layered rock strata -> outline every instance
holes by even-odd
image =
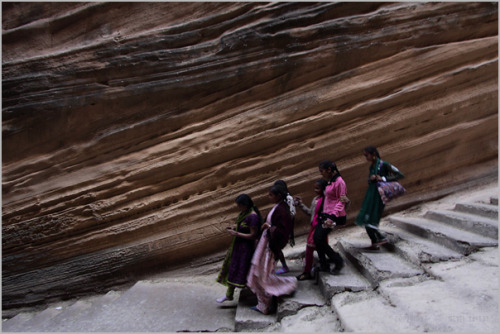
[[[366,187],[368,166],[360,151],[367,145],[376,145],[384,158],[403,170],[408,196],[389,205],[388,210],[442,195],[465,184],[497,177],[498,131],[498,8],[496,3],[175,3],[96,3],[2,3],[2,26],[2,278],[3,308],[10,308],[93,291],[101,291],[150,271],[172,266],[228,247],[229,237],[223,230],[236,218],[235,196],[244,192],[251,195],[264,214],[270,207],[266,192],[276,179],[286,180],[293,195],[302,195],[307,203],[313,197],[312,184],[319,176],[316,165],[323,159],[335,160],[347,184],[351,202],[350,223],[359,209]],[[306,230],[308,217],[297,216],[297,232]]]

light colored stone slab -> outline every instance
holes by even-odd
[[[276,312],[272,314],[265,315],[257,311],[251,309],[250,307],[257,305],[257,299],[253,293],[250,290],[246,289],[241,291],[236,312],[234,323],[235,331],[239,332],[242,331],[257,331],[270,326],[276,323],[278,316]]]
[[[398,310],[419,317],[425,325],[425,331],[436,332],[490,332],[494,333],[499,331],[498,304],[498,282],[497,269],[484,271],[484,266],[479,266],[475,269],[483,268],[479,271],[474,271],[474,265],[466,266],[455,263],[457,267],[451,267],[447,265],[445,270],[452,280],[444,277],[444,281],[438,280],[429,280],[408,285],[402,280],[388,281],[382,282],[379,289],[381,293],[388,297]],[[432,264],[437,267],[444,267],[440,264]],[[462,272],[457,276],[451,272]]]
[[[36,315],[36,313],[32,312],[23,312],[18,314],[12,318],[2,323],[2,331],[5,332],[24,332],[26,327],[26,323]]]
[[[498,238],[498,220],[496,219],[461,212],[446,210],[431,210],[425,214],[424,218],[437,221],[481,235],[487,237],[494,238]]]
[[[284,298],[281,298],[278,307],[278,321],[287,316],[296,314],[299,310],[305,307],[316,306],[323,306],[327,304],[325,298],[320,290],[319,286],[314,284],[314,281],[310,280],[304,281],[299,281],[297,290],[295,292],[292,296],[288,296]]]
[[[371,289],[371,284],[366,278],[362,276],[360,272],[354,268],[350,261],[345,260],[345,265],[339,275],[332,275],[328,273],[320,273],[320,278],[319,285],[323,294],[328,301],[337,293],[347,291],[351,291],[355,292],[364,290]]]
[[[445,261],[461,259],[464,255],[430,240],[422,238],[418,236],[397,228],[392,227],[385,225],[382,231],[386,233],[390,242],[394,244],[395,251],[407,260],[414,264]]]
[[[494,219],[498,219],[498,206],[491,203],[485,204],[487,203],[457,203],[454,210],[467,213],[474,214]]]
[[[112,303],[95,318],[95,323],[91,325],[88,331],[107,332],[166,332],[189,331],[234,331],[234,319],[236,304],[231,307],[219,304],[215,301],[221,293],[214,289],[207,289],[203,284],[140,281]]]
[[[96,296],[79,300],[72,305],[65,309],[58,315],[51,320],[51,321],[44,325],[43,329],[50,329],[50,331],[59,332],[87,332],[94,322],[94,317],[107,308],[115,300],[121,296],[122,292],[115,291],[111,290],[106,294],[100,296]]]
[[[381,250],[375,252],[362,250],[360,244],[352,244],[348,241],[341,239],[340,244],[344,254],[346,254],[356,267],[360,269],[361,271],[372,285],[376,285],[381,281],[389,278],[400,277],[409,277],[425,273],[422,269],[406,261],[401,257],[394,253],[389,252],[381,248]]]
[[[392,277],[409,277],[422,274],[423,270],[417,267],[412,265],[400,257],[393,253],[383,252],[376,253],[364,252],[363,256],[369,259],[375,270],[380,273],[380,277],[384,279]]]
[[[470,232],[455,228],[452,226],[422,218],[408,217],[396,215],[390,217],[391,222],[397,226],[416,234],[419,236],[424,237],[460,252],[466,254],[480,247],[489,247],[498,245],[498,240],[486,237]]]
[[[64,308],[68,307],[68,306],[74,302],[62,302],[57,305],[52,305],[48,307],[44,310],[38,313],[33,317],[25,322],[23,325],[23,331],[39,331],[44,329],[48,324],[52,323],[54,318],[62,312]]]
[[[337,315],[345,332],[358,332],[381,333],[394,332],[392,333],[403,332],[423,332],[425,327],[420,323],[419,319],[402,312],[389,303],[390,302],[375,292],[371,291],[369,292],[345,292],[334,296],[331,301],[332,309]]]
[[[298,311],[296,315],[283,318],[280,323],[270,327],[265,331],[295,333],[327,333],[339,332],[341,329],[337,316],[332,310],[330,306],[316,307],[312,306],[310,307],[306,307]]]

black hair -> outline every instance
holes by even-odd
[[[270,188],[269,192],[274,194],[276,195],[280,195],[282,199],[288,208],[289,210],[289,206],[286,200],[287,196],[287,194],[286,190],[283,186],[279,185],[274,185]]]
[[[276,195],[280,195],[281,196],[283,200],[285,200],[287,196],[286,189],[283,187],[279,185],[274,185],[270,188],[269,192],[270,192]]]
[[[365,147],[363,151],[368,153],[371,154],[375,154],[379,159],[381,158],[379,153],[376,147],[372,146],[368,146],[366,147]]]
[[[336,171],[339,176],[340,176],[340,173],[335,163],[329,160],[324,160],[319,163],[319,168],[322,169],[326,170],[331,169],[332,171]]]
[[[274,185],[276,186],[280,186],[281,187],[285,190],[288,195],[289,193],[289,191],[287,185],[285,181],[280,179],[280,180],[275,181]]]
[[[283,186],[278,184],[279,185],[274,185],[270,188],[269,192],[274,194],[275,195],[280,195],[283,202],[286,206],[288,214],[290,214],[289,209],[290,211],[290,207],[287,201],[286,200],[287,194],[286,190]]]
[[[260,212],[256,206],[255,206],[253,201],[249,195],[245,194],[239,194],[235,200],[236,203],[239,204],[246,206],[249,209],[253,209],[256,213],[259,219],[259,225],[260,225],[262,221],[262,217]]]
[[[323,178],[316,180],[316,182],[315,183],[320,187],[322,195],[324,195],[324,193],[325,189],[328,184],[328,182],[324,179]]]

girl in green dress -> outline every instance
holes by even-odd
[[[392,166],[389,162],[381,160],[378,150],[372,146],[368,146],[363,151],[364,156],[370,164],[369,171],[368,188],[363,201],[361,209],[356,219],[357,225],[365,228],[371,240],[372,245],[366,249],[374,250],[378,250],[380,245],[386,244],[388,242],[384,235],[378,229],[379,223],[385,206],[378,191],[377,186],[377,181],[395,181],[405,177],[396,167]]]

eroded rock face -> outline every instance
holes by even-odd
[[[383,156],[403,171],[408,195],[387,207],[407,206],[458,188],[463,184],[497,177],[498,127],[497,3],[160,3],[69,3],[2,3],[2,33],[3,93],[2,130],[2,291],[4,308],[37,303],[44,299],[106,289],[141,274],[179,264],[226,248],[230,240],[223,229],[232,223],[237,213],[234,200],[239,193],[249,193],[264,214],[270,208],[266,192],[276,179],[286,180],[293,195],[302,195],[306,203],[313,197],[312,184],[320,176],[316,167],[322,159],[335,160],[345,180],[353,203],[349,213],[351,223],[365,194],[368,166],[361,152],[366,145],[376,145]],[[296,233],[307,230],[308,217],[298,215]]]

